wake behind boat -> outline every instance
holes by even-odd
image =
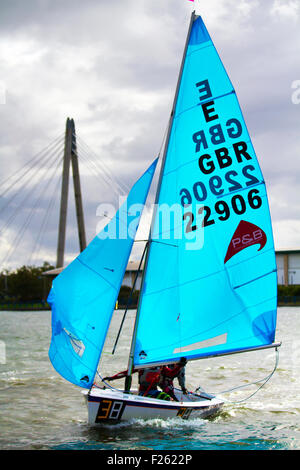
[[[52,309],[52,334],[49,356],[54,368],[68,381],[87,390],[86,394],[90,424],[100,424],[109,421],[117,422],[133,418],[208,417],[220,411],[223,401],[205,393],[178,394],[178,402],[138,395],[131,390],[132,374],[137,370],[177,363],[183,356],[189,361],[280,346],[275,341],[277,310],[277,277],[274,244],[265,183],[233,87],[201,18],[193,13],[191,19],[167,134],[157,190],[151,230],[145,249],[145,264],[128,362],[128,370],[123,390],[97,387],[94,383],[100,358],[140,218],[129,208],[145,204],[156,166],[157,159],[133,186],[126,201],[106,227],[54,281],[48,300]],[[162,210],[166,207],[173,210],[167,224],[161,225]],[[111,230],[119,235],[110,238]]]

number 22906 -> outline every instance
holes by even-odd
[[[217,219],[221,221],[225,221],[229,219],[231,212],[231,210],[238,215],[244,214],[247,208],[247,203],[252,209],[256,209],[260,208],[262,204],[262,200],[259,194],[259,190],[253,189],[247,194],[247,202],[242,195],[238,194],[231,198],[231,208],[228,203],[223,200],[217,201],[214,206],[215,213],[218,215]],[[204,206],[199,208],[198,213],[199,215],[204,213],[202,223],[202,227],[207,227],[207,226],[215,224],[215,220],[212,216],[211,210],[209,206]],[[198,226],[195,224],[194,226],[194,214],[191,212],[186,212],[183,216],[183,220],[187,220],[185,231],[187,233],[197,230]]]

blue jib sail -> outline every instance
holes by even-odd
[[[49,356],[53,366],[66,380],[85,388],[90,388],[93,382],[111,318],[127,264],[143,207],[146,200],[156,166],[158,160],[154,162],[136,183],[131,190],[126,200],[109,224],[97,235],[83,252],[55,278],[48,299],[52,312],[52,336],[49,352]]]
[[[162,171],[160,188],[138,311],[138,321],[134,361],[136,366],[173,361],[183,356],[189,359],[222,354],[268,345],[274,341],[277,305],[277,273],[271,223],[264,180],[232,85],[201,18],[197,16],[191,27],[168,146]]]

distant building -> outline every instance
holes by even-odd
[[[281,249],[276,251],[276,260],[277,268],[278,284],[287,286],[296,284],[300,285],[300,249]]]
[[[281,249],[276,251],[276,258],[278,282],[279,285],[292,285],[296,284],[300,285],[300,249]],[[124,286],[133,287],[134,282],[139,266],[139,261],[130,261],[127,266],[122,285]],[[62,268],[58,268],[46,272],[43,274],[55,277],[57,275],[64,269]],[[141,290],[142,270],[140,270],[135,286],[135,290]]]
[[[296,284],[300,285],[300,249],[281,249],[275,251],[276,257],[278,285],[292,285]],[[126,286],[132,287],[139,264],[138,262],[130,262],[127,267],[123,282],[123,285],[128,285]],[[140,271],[138,277],[135,289],[138,290],[140,289],[142,276],[142,271]]]

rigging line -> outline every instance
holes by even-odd
[[[44,184],[41,189],[42,189],[34,205],[31,209],[27,218],[25,221],[25,223],[22,228],[17,234],[12,244],[11,248],[4,259],[3,260],[1,264],[4,264],[10,257],[16,248],[19,244],[20,241],[32,218],[34,211],[41,199],[44,194]],[[34,190],[37,189],[35,185]],[[28,199],[28,198],[29,197],[25,198]]]
[[[15,210],[11,215],[6,223],[1,227],[0,231],[0,235],[7,229],[10,224],[15,218],[21,209],[23,208],[24,204],[28,199],[34,192],[38,186],[40,180],[37,185],[35,183],[29,191],[26,197],[22,199],[21,204],[18,205]],[[42,171],[43,171],[43,174],[40,179],[46,175],[44,174],[48,171],[48,167],[44,167]],[[26,188],[29,183],[32,183],[32,179],[29,181],[24,185],[22,187],[23,191]],[[52,157],[51,164],[55,162],[57,158],[57,157],[55,154],[53,159]],[[36,171],[34,177],[40,169],[38,168]],[[12,199],[19,193],[17,191]]]
[[[79,140],[79,144],[81,144],[81,148],[86,148],[86,152],[90,155],[95,157],[97,162],[101,167],[102,171],[103,171],[107,174],[105,175],[122,189],[122,192],[128,192],[130,188],[128,186],[117,179],[112,171],[107,165],[102,158],[98,155],[92,150],[90,148],[80,137]]]
[[[3,212],[8,206],[23,189],[25,189],[28,184],[32,183],[33,178],[34,178],[39,171],[43,168],[45,169],[45,165],[51,160],[51,165],[53,162],[52,157],[57,156],[55,152],[58,150],[56,149],[52,149],[51,153],[44,155],[39,161],[40,165],[36,166],[33,166],[26,171],[26,175],[28,171],[33,170],[33,173],[28,175],[27,176],[28,179],[18,188],[16,190],[14,194],[2,207],[0,211]],[[25,174],[15,182],[14,186],[19,180],[25,176]],[[4,193],[2,195],[6,193],[4,191]],[[61,147],[60,152],[62,149]],[[46,168],[47,170],[47,165]]]
[[[1,197],[9,191],[11,187],[15,185],[18,181],[24,177],[30,169],[34,167],[36,162],[41,158],[43,158],[42,156],[44,152],[49,151],[50,151],[49,147],[53,146],[54,147],[59,143],[58,139],[61,141],[61,136],[58,138],[41,151],[33,157],[29,161],[6,179],[1,182],[1,186],[7,182],[21,171],[25,169],[25,168],[29,166],[29,167],[24,174],[20,176],[17,180],[12,182],[10,186],[4,190],[2,194],[0,194],[0,198]]]
[[[34,257],[35,254],[37,259],[40,251],[44,235],[46,231],[42,231],[47,228],[46,227],[51,213],[54,206],[55,199],[58,193],[59,186],[61,182],[62,176],[62,175],[58,179],[56,183],[47,208],[37,237],[36,240],[35,244],[28,262],[29,266]],[[57,166],[56,170],[57,169],[59,168],[60,164],[63,160],[63,157]]]
[[[98,371],[98,369],[96,372],[99,377],[101,381],[102,382],[109,388],[113,390],[122,392],[122,390],[118,389],[117,388],[112,386],[104,380]],[[93,385],[95,385],[94,383]]]
[[[257,390],[244,399],[236,401],[232,401],[225,399],[224,400],[228,403],[236,404],[239,403],[246,401],[255,395],[259,390],[265,386],[265,385],[271,378],[274,374],[277,368],[279,361],[279,351],[277,347],[274,352],[276,352],[275,365],[273,370],[269,375],[262,379],[253,382],[248,384],[246,384],[239,386],[223,391],[219,392],[218,395],[221,395],[236,390],[258,384],[259,383],[263,382]],[[201,389],[201,387],[197,387],[196,391]]]
[[[112,356],[114,354],[119,338],[125,319],[129,306],[131,303],[132,297],[138,277],[146,251],[148,245],[148,241],[145,245],[141,259],[137,270],[132,288],[130,294],[128,298],[126,307],[117,336],[112,352]]]

